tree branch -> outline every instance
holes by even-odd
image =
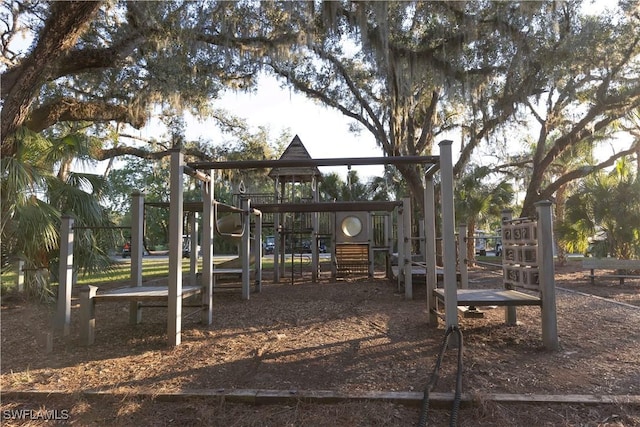
[[[120,105],[114,105],[103,102],[83,102],[67,98],[63,98],[51,103],[46,104],[33,111],[29,120],[25,123],[28,128],[35,132],[40,132],[45,129],[60,121],[114,121],[131,124],[135,128],[142,128],[146,122],[146,115],[132,111],[131,109]]]
[[[556,179],[555,181],[540,191],[540,194],[542,199],[551,197],[559,188],[574,180],[585,177],[597,171],[605,168],[614,165],[617,159],[636,153],[640,147],[638,140],[628,149],[617,153],[602,162],[592,166],[584,166],[569,172]]]
[[[10,137],[18,127],[23,125],[27,118],[30,107],[41,84],[46,81],[47,65],[55,61],[72,48],[102,4],[102,2],[83,1],[71,2],[51,2],[51,13],[44,26],[38,38],[38,44],[23,64],[22,71],[2,98],[4,102],[2,111],[0,115],[1,153],[2,157],[12,156],[16,150],[15,142]]]

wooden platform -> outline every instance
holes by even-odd
[[[121,288],[103,292],[95,295],[93,298],[100,301],[166,301],[168,298],[168,287],[164,286],[136,286],[138,287]],[[200,286],[182,286],[182,297],[187,298],[191,296],[200,294],[202,287]]]
[[[541,305],[541,298],[522,292],[514,290],[496,289],[457,289],[457,306],[514,306],[533,305],[531,306]],[[445,289],[439,288],[434,290],[434,296],[444,302]]]
[[[426,267],[417,265],[412,265],[412,277],[423,278],[426,276]],[[442,282],[444,277],[444,267],[436,267],[436,277],[438,282]],[[396,265],[391,266],[393,277],[397,278],[399,271],[399,267]],[[461,275],[458,270],[456,273],[456,279],[459,283],[461,279]]]
[[[215,275],[234,274],[242,274],[242,269],[240,268],[214,268],[213,271],[214,277]]]
[[[426,267],[414,266],[412,266],[412,275],[415,276],[425,276],[426,274]],[[443,276],[445,270],[441,267],[436,267],[436,275],[437,275],[439,279]],[[399,267],[396,265],[391,266],[394,277],[397,277],[399,271]]]
[[[98,293],[98,286],[87,285],[80,290],[80,338],[87,345],[92,345],[95,340],[96,313],[95,308],[97,302],[130,302],[129,320],[130,324],[140,324],[143,307],[162,307],[166,305],[147,305],[143,303],[160,302],[168,305],[169,299],[169,288],[165,286],[139,286],[115,289]],[[182,287],[181,300],[197,295],[203,295],[203,287],[186,285]],[[210,316],[211,304],[207,305],[203,299],[198,306],[203,316]]]

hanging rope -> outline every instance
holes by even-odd
[[[452,325],[446,330],[436,363],[430,379],[424,390],[424,396],[422,402],[420,417],[418,423],[418,427],[423,427],[427,426],[427,421],[429,406],[429,394],[436,387],[439,377],[439,371],[444,357],[444,353],[448,345],[450,335],[455,332],[458,337],[459,342],[457,363],[456,386],[450,419],[450,427],[457,426],[457,419],[460,405],[462,388],[462,366],[463,338],[462,333],[458,326]]]

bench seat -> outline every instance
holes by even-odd
[[[139,323],[141,313],[142,303],[155,302],[159,302],[168,303],[169,297],[169,290],[167,286],[140,286],[120,288],[98,293],[98,286],[87,285],[80,290],[80,332],[81,340],[87,345],[92,345],[95,340],[95,306],[97,302],[130,302],[130,308],[129,318],[131,323]],[[197,295],[204,295],[202,286],[192,286],[184,285],[182,289],[181,297],[183,300]],[[204,302],[197,305],[202,311],[206,310]]]
[[[624,284],[624,279],[640,279],[640,273],[636,274],[632,273],[634,271],[640,271],[640,260],[625,260],[613,258],[585,258],[582,262],[582,268],[590,270],[590,274],[586,275],[586,277],[590,278],[591,284],[595,284],[595,277],[608,278],[615,278],[619,279],[620,285]],[[596,274],[596,270],[615,270],[615,273]]]
[[[346,243],[344,244],[336,244],[335,248],[336,270],[337,275],[340,276],[354,274],[369,274],[369,267],[370,263],[369,254],[369,244],[364,244]]]

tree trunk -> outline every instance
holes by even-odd
[[[73,1],[71,2],[52,2],[50,15],[38,38],[38,43],[29,56],[19,67],[20,71],[11,87],[6,91],[6,95],[3,99],[4,104],[0,115],[1,157],[12,157],[16,152],[16,143],[12,136],[18,128],[24,124],[28,117],[31,106],[41,86],[47,79],[48,75],[54,67],[54,62],[71,49],[101,6],[102,2],[84,1]]]
[[[405,180],[411,194],[410,195],[412,199],[412,204],[417,208],[416,210],[420,212],[422,218],[414,218],[419,219],[424,218],[425,209],[424,202],[424,187],[418,166],[414,165],[398,165],[398,169]]]
[[[557,230],[558,225],[564,220],[565,212],[565,208],[567,188],[566,186],[561,186],[556,192],[556,200],[555,211],[554,226]],[[557,235],[558,234],[554,233],[554,238],[558,251],[557,256],[559,265],[563,266],[566,265],[567,260],[567,256],[565,245],[557,240]]]

